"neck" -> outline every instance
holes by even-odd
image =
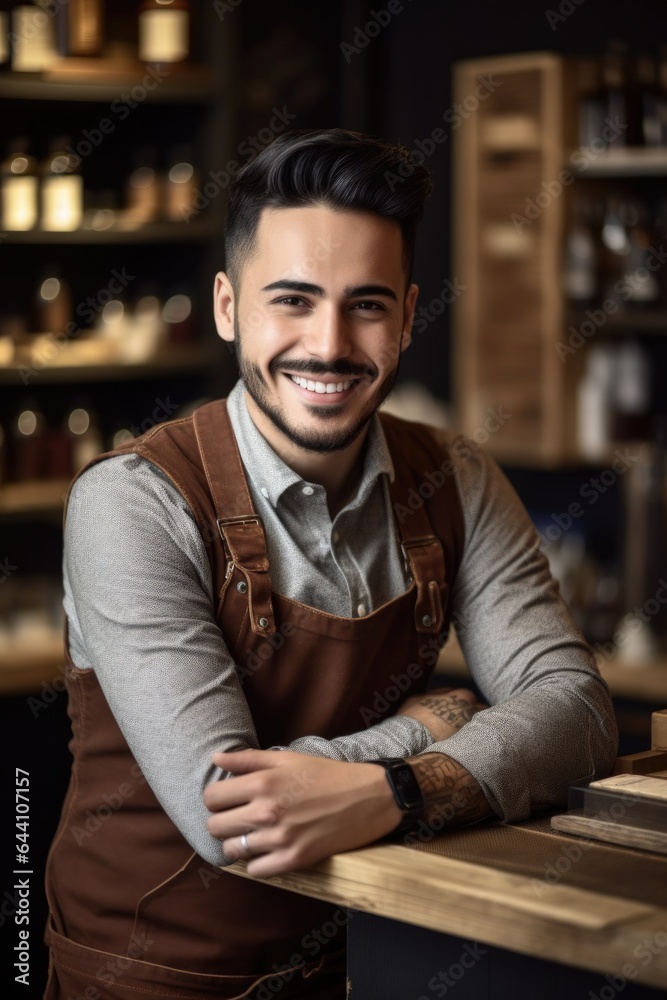
[[[363,451],[368,431],[368,425],[348,447],[342,450],[330,453],[310,452],[298,446],[283,434],[257,405],[246,391],[245,398],[248,411],[256,427],[281,459],[304,480],[321,485],[326,489],[329,511],[332,519],[353,496],[360,480],[363,467]]]

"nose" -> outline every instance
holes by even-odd
[[[343,312],[332,303],[327,303],[313,315],[312,323],[304,339],[304,346],[309,353],[327,363],[332,363],[342,358],[348,357],[352,350],[351,332],[347,318]]]

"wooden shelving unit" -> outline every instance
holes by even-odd
[[[552,468],[577,460],[575,389],[582,374],[585,350],[563,365],[555,346],[567,338],[571,317],[562,290],[565,240],[569,193],[589,179],[634,179],[667,177],[667,149],[610,147],[589,157],[572,157],[576,147],[575,63],[549,52],[464,61],[454,68],[455,101],[462,103],[476,90],[479,77],[492,78],[497,86],[457,130],[454,157],[454,270],[469,288],[454,304],[454,353],[459,427],[474,437],[489,411],[500,405],[510,415],[498,433],[490,435],[486,446],[506,465]],[[610,314],[600,337],[626,333],[667,335],[667,310],[636,310]],[[570,173],[569,183],[560,183],[564,171]]]
[[[132,69],[124,68],[116,69],[117,64],[108,62],[87,60],[89,71],[79,65],[68,72],[64,63],[62,69],[45,73],[5,73],[0,75],[0,98],[15,100],[46,101],[109,102],[117,99],[120,93],[142,85],[142,79],[146,76],[147,68],[139,62]],[[215,75],[203,67],[173,67],[169,68],[163,80],[159,74],[149,82],[156,84],[153,89],[144,88],[146,92],[141,99],[154,103],[166,103],[183,104],[214,101],[219,97],[215,85]],[[76,59],[67,61],[76,64]]]
[[[65,137],[81,158],[86,208],[82,227],[69,232],[26,231],[1,234],[0,298],[7,314],[25,317],[28,331],[39,321],[30,311],[44,272],[55,265],[69,289],[73,322],[82,325],[70,342],[61,343],[58,352],[40,353],[44,337],[34,338],[34,372],[24,380],[19,366],[30,364],[29,337],[19,334],[13,350],[3,353],[6,365],[0,368],[0,423],[5,432],[7,459],[11,475],[15,440],[9,428],[24,405],[41,409],[48,427],[58,427],[72,408],[82,405],[94,410],[106,450],[118,425],[144,427],[169,416],[168,410],[154,419],[155,404],[167,398],[180,410],[198,399],[218,395],[233,379],[231,357],[216,334],[210,309],[213,274],[223,265],[222,230],[227,193],[225,182],[187,221],[157,221],[131,229],[126,186],[140,149],[147,150],[160,182],[182,149],[195,166],[197,191],[204,189],[210,171],[224,169],[235,153],[235,20],[222,21],[212,4],[192,7],[190,63],[150,68],[131,56],[136,39],[136,3],[120,0],[107,13],[104,51],[115,58],[65,59],[44,73],[0,73],[0,107],[6,139],[28,135],[30,151],[40,162],[57,136]],[[44,479],[0,485],[0,551],[21,566],[4,590],[18,583],[15,602],[4,603],[3,615],[21,612],[21,577],[58,577],[62,507],[70,479]],[[179,293],[191,296],[194,338],[186,343],[161,343],[150,359],[136,351],[137,361],[127,361],[105,344],[95,354],[89,327],[107,299],[97,295],[106,291],[112,269],[125,267],[134,278],[123,292],[130,317],[142,296],[155,295],[162,300]],[[0,643],[0,694],[29,694],[61,675],[63,637],[42,632],[13,634],[11,619]],[[108,205],[117,215],[107,229],[93,229],[96,208]],[[89,141],[105,117],[112,121],[101,142]],[[92,318],[85,319],[85,306],[93,295]]]
[[[119,223],[102,230],[82,228],[67,232],[54,232],[37,229],[20,232],[8,232],[2,241],[6,245],[85,245],[90,244],[103,245],[160,244],[198,243],[207,241],[219,235],[219,220],[204,216],[189,223],[173,222],[159,222],[148,224],[136,229],[124,228],[123,224]]]
[[[150,360],[139,363],[127,362],[118,362],[99,364],[75,364],[69,361],[67,345],[63,346],[59,354],[39,371],[39,383],[69,383],[114,381],[130,379],[135,380],[171,375],[175,373],[198,373],[210,365],[222,362],[227,356],[222,341],[187,345],[165,345],[159,354]],[[18,365],[0,367],[0,385],[21,385],[22,381]]]

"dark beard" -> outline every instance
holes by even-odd
[[[350,428],[336,431],[324,427],[320,430],[307,433],[287,423],[280,409],[269,403],[267,383],[259,367],[244,358],[238,323],[235,318],[235,351],[241,377],[249,394],[259,408],[288,440],[303,450],[320,454],[340,451],[352,444],[367,426],[372,417],[393,389],[399,371],[400,353],[394,370],[389,373],[381,383],[354,425]],[[314,360],[308,362],[290,363],[290,369],[314,376],[328,374],[338,375],[342,378],[377,375],[377,371],[366,366],[353,366],[344,360],[328,366]],[[344,406],[317,407],[306,404],[311,413],[325,423],[339,415]],[[274,374],[283,364],[279,358],[270,365],[270,369]]]

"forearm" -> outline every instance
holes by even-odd
[[[329,740],[316,736],[306,736],[296,740],[285,747],[276,746],[269,749],[287,749],[297,752],[339,761],[362,762],[384,757],[403,757],[422,753],[433,741],[433,735],[423,723],[407,715],[398,715],[389,718],[365,730]]]
[[[493,810],[479,784],[467,769],[444,753],[436,752],[428,752],[419,756],[408,758],[419,783],[424,799],[425,807],[424,822],[435,829],[474,822],[493,816]]]

